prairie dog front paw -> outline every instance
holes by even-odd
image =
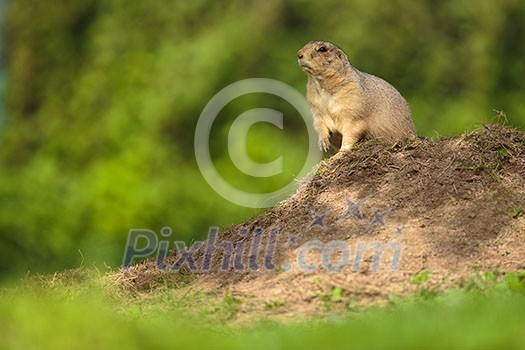
[[[321,138],[319,140],[318,144],[321,151],[326,152],[330,149],[331,145],[330,140],[328,135],[327,137]]]

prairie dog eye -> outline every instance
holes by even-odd
[[[317,51],[320,52],[326,52],[327,50],[328,49],[324,46],[322,46],[318,48]]]

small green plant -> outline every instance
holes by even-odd
[[[413,275],[410,282],[413,284],[422,285],[424,285],[431,280],[431,278],[428,271],[426,270],[425,270],[421,272]]]
[[[342,295],[343,291],[341,288],[337,287],[333,288],[332,288],[331,292],[330,301],[333,302],[338,302],[342,300]]]
[[[519,207],[515,209],[512,214],[512,217],[515,219],[519,217],[524,215],[524,211],[520,208],[522,207]]]
[[[475,273],[472,277],[470,277],[469,281],[466,286],[466,290],[475,290],[483,292],[490,290],[496,285],[501,274],[499,272],[497,268],[491,271],[481,271],[478,267],[474,266],[473,269]]]
[[[480,164],[482,165],[478,165],[475,169],[477,171],[484,171],[492,177],[494,181],[498,183],[498,184],[502,182],[501,178],[499,176],[495,171],[499,170],[501,165],[497,164],[492,164],[488,165]]]
[[[430,273],[426,270],[421,272],[413,275],[410,282],[418,286],[418,292],[417,296],[426,299],[430,299],[438,295],[437,289],[428,287],[428,284],[431,280]]]
[[[391,306],[397,306],[401,304],[404,300],[402,297],[395,293],[393,293],[389,295],[388,300],[388,304]]]
[[[497,114],[493,117],[496,119],[497,119],[497,123],[502,126],[506,126],[509,125],[508,119],[506,114],[504,111],[493,109],[493,113],[494,112]]]
[[[360,308],[358,303],[354,300],[350,299],[346,302],[346,309],[349,311],[353,312],[357,312],[361,311],[361,308]]]
[[[510,272],[506,274],[505,275],[505,279],[504,279],[506,286],[509,289],[513,291],[517,291],[522,293],[525,294],[525,272]]]
[[[220,306],[219,308],[225,318],[226,319],[230,319],[234,318],[237,313],[238,313],[240,309],[240,305],[242,304],[242,300],[236,297],[231,293],[228,293],[224,295],[223,301]]]
[[[317,298],[322,301],[323,304],[327,310],[331,310],[334,303],[338,303],[342,301],[344,289],[337,287],[333,287],[326,291],[322,286],[321,280],[317,279],[315,284],[318,286],[319,290],[314,293],[313,297]]]
[[[507,149],[503,146],[502,146],[497,149],[498,158],[502,159],[500,160],[505,160],[509,158],[510,156],[510,155]]]
[[[265,309],[268,310],[274,310],[279,308],[285,305],[285,302],[280,300],[274,300],[265,303]]]
[[[279,274],[287,271],[285,269],[283,266],[279,265],[280,266],[277,266],[275,270],[274,269],[275,273]]]

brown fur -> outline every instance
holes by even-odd
[[[332,43],[319,41],[312,41],[298,51],[298,62],[302,69],[308,76],[307,97],[314,119],[314,127],[319,137],[319,146],[325,152],[331,147],[345,151],[350,151],[354,144],[362,138],[371,138],[390,143],[414,137],[415,129],[407,102],[393,86],[381,78],[360,71],[351,65],[346,54],[338,47]]]

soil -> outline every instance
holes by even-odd
[[[244,271],[220,271],[225,251],[219,247],[212,258],[210,272],[189,273],[187,264],[183,265],[177,276],[186,276],[189,288],[218,296],[230,295],[242,302],[239,317],[256,313],[260,315],[279,315],[286,318],[322,314],[328,309],[384,304],[395,295],[406,296],[425,289],[435,291],[468,284],[475,273],[481,271],[500,273],[525,270],[525,132],[497,125],[488,125],[474,132],[457,137],[433,140],[419,139],[410,143],[389,147],[371,142],[359,144],[350,154],[338,153],[318,165],[311,176],[303,181],[294,195],[265,213],[220,232],[215,247],[225,241],[232,242],[238,250],[244,244],[246,248],[238,261],[244,264]],[[155,288],[164,274],[157,269],[153,261],[147,261],[117,273],[124,288],[139,290]],[[272,229],[276,238],[274,255],[266,259],[267,252]],[[206,244],[197,251],[197,265],[202,264],[206,250]],[[261,240],[256,254],[250,253],[257,237]],[[377,249],[382,253],[374,266]],[[167,260],[173,263],[180,255],[176,255]]]

